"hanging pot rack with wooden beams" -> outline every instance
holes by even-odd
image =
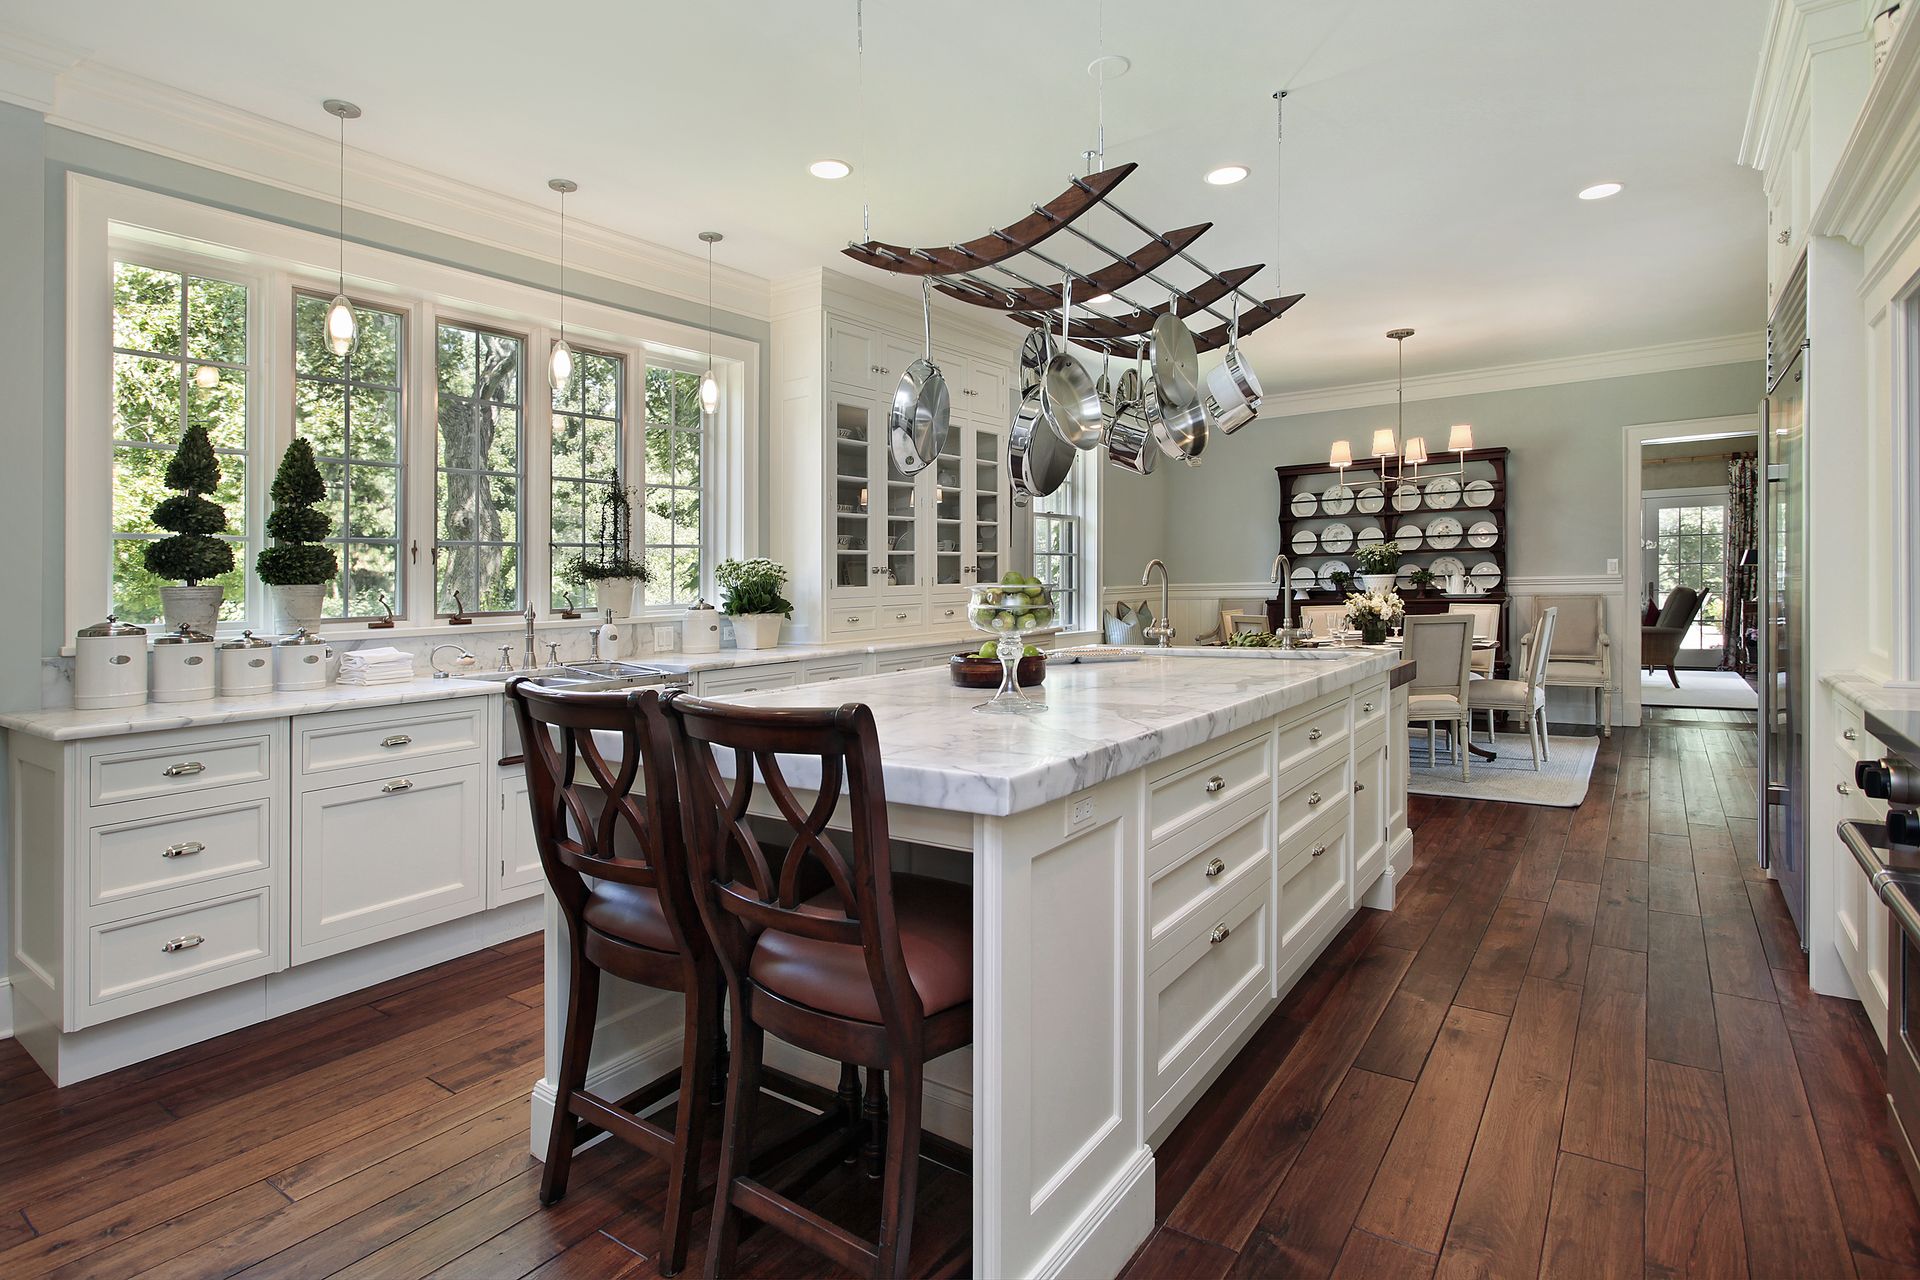
[[[1028,327],[1060,330],[1063,284],[1047,284],[1007,264],[1023,257],[1034,259],[1052,274],[1074,277],[1079,298],[1109,296],[1134,308],[1114,315],[1072,301],[1071,342],[1096,352],[1130,359],[1147,353],[1142,337],[1170,309],[1182,319],[1205,312],[1219,323],[1193,335],[1198,352],[1225,347],[1234,333],[1236,305],[1238,334],[1248,334],[1286,313],[1304,294],[1261,299],[1246,288],[1265,263],[1214,271],[1188,251],[1213,225],[1204,222],[1162,234],[1114,203],[1112,193],[1138,166],[1128,163],[1076,178],[1060,195],[1004,228],[995,228],[975,239],[937,248],[911,248],[872,240],[847,245],[844,254],[869,266],[897,274],[932,278],[933,287],[948,297],[1000,313]],[[1129,254],[1110,247],[1077,224],[1095,208],[1103,208],[1149,239]],[[1100,256],[1106,264],[1091,270],[1078,270],[1039,247],[1062,232]],[[1144,306],[1123,292],[1143,281],[1170,293],[1166,303]],[[1169,282],[1162,270],[1177,259],[1205,277],[1190,287]]]

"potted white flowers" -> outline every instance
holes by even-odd
[[[1368,592],[1387,592],[1394,586],[1396,569],[1399,557],[1397,544],[1391,540],[1383,539],[1375,543],[1361,546],[1356,553],[1356,559],[1363,582]]]
[[[1347,618],[1350,624],[1360,631],[1363,643],[1373,645],[1385,643],[1390,626],[1404,615],[1403,601],[1392,589],[1351,594],[1347,598]]]
[[[792,613],[793,605],[781,595],[780,586],[788,578],[784,566],[763,557],[749,560],[725,560],[716,567],[715,576],[722,592],[721,612],[731,618],[737,648],[750,650],[774,647],[777,643],[781,624]]]

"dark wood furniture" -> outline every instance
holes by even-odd
[[[707,1275],[731,1274],[742,1212],[795,1238],[855,1272],[882,1277],[905,1275],[914,1216],[924,1064],[971,1041],[972,960],[971,895],[966,886],[892,872],[881,761],[872,714],[861,704],[821,710],[740,707],[682,695],[664,705],[674,723],[696,897],[728,984],[733,1047]],[[766,1032],[808,1051],[868,1067],[869,1142],[879,1141],[883,1070],[890,1079],[893,1112],[884,1126],[884,1181],[878,1237],[865,1241],[750,1175],[749,1164]],[[763,845],[748,817],[757,775],[778,816],[784,847]],[[795,764],[819,778],[816,797],[804,803],[786,777]],[[843,836],[826,828],[843,800],[850,830]]]
[[[574,1148],[605,1130],[666,1162],[668,1175],[660,1270],[671,1277],[684,1265],[711,1098],[725,1069],[720,1058],[722,976],[689,886],[670,732],[655,689],[617,693],[554,693],[515,679],[507,690],[522,736],[535,839],[545,875],[566,923],[569,988],[552,1121],[539,1198],[548,1205],[565,1195]],[[685,1029],[680,1067],[622,1099],[610,1101],[584,1089],[603,971],[646,986],[685,993]],[[677,1090],[680,1095],[671,1132],[641,1114]],[[610,754],[595,734],[617,735],[619,750]]]

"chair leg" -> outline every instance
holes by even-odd
[[[836,1099],[846,1121],[845,1130],[843,1164],[852,1165],[859,1157],[863,1138],[862,1097],[858,1068],[849,1063],[842,1063],[840,1083],[836,1093]]]
[[[670,1162],[659,1267],[662,1276],[675,1276],[684,1267],[709,1112],[709,1094],[713,1081],[713,1059],[717,1052],[721,997],[718,978],[696,982],[687,993],[680,1096],[676,1112],[674,1152]]]
[[[918,1058],[895,1062],[891,1073],[894,1081],[893,1114],[888,1126],[880,1229],[876,1243],[877,1255],[874,1275],[877,1280],[908,1275],[917,1182],[921,1124],[922,1064]]]
[[[1469,739],[1461,732],[1470,729],[1470,719],[1454,722],[1454,735],[1453,746],[1459,760],[1463,782],[1469,781],[1471,753],[1465,748]]]
[[[1541,754],[1543,760],[1550,760],[1550,748],[1548,738],[1548,724],[1544,707],[1537,714]]]
[[[732,1015],[733,1031],[732,1039],[733,1059],[730,1069],[705,1273],[709,1279],[734,1274],[740,1210],[731,1204],[731,1183],[748,1170],[751,1152],[755,1105],[759,1092],[764,1033],[741,1007],[736,994]]]
[[[1669,662],[1665,668],[1673,687],[1677,690],[1680,686],[1673,663]]]
[[[570,945],[568,963],[568,998],[550,1131],[539,1199],[549,1205],[565,1196],[575,1142],[576,1124],[570,1108],[573,1095],[582,1087],[587,1070],[597,1013],[600,969],[586,959],[580,947]]]
[[[889,1128],[888,1101],[886,1078],[881,1069],[869,1067],[867,1074],[864,1108],[866,1135],[863,1153],[868,1178],[879,1179],[884,1171],[885,1149],[885,1136]]]
[[[1534,713],[1529,712],[1527,717],[1529,746],[1532,760],[1532,767],[1537,771],[1540,767],[1540,740],[1537,734],[1539,728],[1538,719]]]
[[[1428,765],[1430,769],[1436,766],[1437,757],[1436,752],[1437,722],[1430,720],[1427,724],[1427,736],[1429,748],[1429,758]]]

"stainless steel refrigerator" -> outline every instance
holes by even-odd
[[[1806,262],[1803,256],[1783,290],[1768,329],[1767,394],[1762,406],[1759,456],[1762,494],[1758,507],[1759,581],[1760,814],[1760,860],[1776,877],[1805,949],[1807,904],[1807,793],[1809,692],[1805,648],[1805,494],[1804,485],[1805,409],[1810,353],[1807,338]]]

